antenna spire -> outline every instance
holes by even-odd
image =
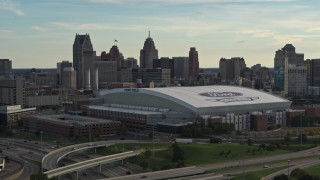
[[[148,36],[150,39],[150,29],[149,32]]]

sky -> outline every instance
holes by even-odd
[[[294,45],[297,53],[305,53],[305,59],[320,58],[320,0],[314,0],[0,0],[0,59],[9,59],[13,61],[13,68],[55,68],[57,62],[64,60],[72,61],[72,47],[76,33],[81,34],[89,33],[94,49],[98,55],[103,51],[108,51],[117,39],[117,45],[125,58],[133,57],[139,60],[139,55],[149,30],[154,41],[160,57],[188,56],[190,47],[196,47],[199,55],[200,67],[206,68],[213,67],[218,67],[220,58],[243,57],[249,67],[256,64],[260,64],[272,68],[275,52],[289,42]]]

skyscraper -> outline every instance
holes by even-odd
[[[92,44],[90,38],[89,34],[82,35],[76,34],[75,39],[73,46],[73,65],[76,72],[77,84],[77,88],[84,88],[86,83],[84,81],[84,77],[88,75],[88,71],[90,74],[90,67],[86,67],[91,63],[89,61],[93,61],[93,55],[94,53]],[[87,61],[87,62],[86,63],[83,61]],[[92,60],[91,60],[91,56],[92,56]]]
[[[0,59],[0,76],[2,76],[8,78],[9,78],[9,77],[12,73],[12,61],[11,61],[8,59]]]
[[[184,80],[188,79],[189,75],[189,57],[175,57],[171,58],[174,59],[174,74],[175,78],[180,79],[186,79]]]
[[[101,57],[103,61],[116,61],[117,65],[117,70],[120,71],[123,65],[122,64],[123,60],[124,62],[124,57],[122,53],[121,54],[117,46],[115,45],[113,46],[112,46],[108,54],[104,54],[104,52],[102,52]]]
[[[190,79],[196,79],[198,77],[199,73],[199,65],[198,52],[197,52],[195,47],[191,47],[189,53],[189,75]]]
[[[170,69],[171,78],[173,79],[174,77],[175,72],[173,71],[175,70],[174,67],[174,59],[171,59],[167,57],[163,57],[159,59],[153,59],[153,67],[154,69],[158,68],[165,69]]]
[[[221,58],[219,64],[219,69],[221,81],[226,83],[235,81],[236,80],[240,77],[242,71],[246,66],[244,59],[239,57],[234,57],[230,59]]]
[[[140,66],[141,68],[152,69],[153,67],[153,59],[158,59],[158,51],[155,46],[155,44],[153,40],[150,36],[150,31],[149,33],[149,37],[145,40],[143,49],[141,49],[140,54]]]
[[[65,67],[72,67],[72,63],[68,61],[61,61],[63,62],[58,62],[57,65],[57,83],[58,85],[62,85],[62,73]]]
[[[296,53],[295,51],[295,47],[291,44],[287,44],[280,50],[276,51],[276,52],[274,60],[274,68],[276,69],[282,67],[284,67],[285,63],[285,59],[287,58],[288,64],[291,65],[296,65],[298,66],[303,65],[304,59],[304,54],[302,53]]]
[[[291,90],[293,89],[293,85],[295,82],[294,78],[295,79],[300,78],[295,81],[301,84],[300,81],[301,80],[301,82],[305,81],[307,85],[307,75],[304,75],[304,67],[299,67],[304,65],[304,54],[300,53],[296,53],[295,48],[292,44],[286,44],[281,50],[277,50],[275,55],[274,62],[274,69],[275,73],[274,78],[275,84],[274,89],[277,91],[282,91],[282,95],[287,96],[289,92],[289,96],[299,96],[305,93],[304,86],[302,89],[296,90]],[[289,70],[289,66],[290,68],[290,73]]]
[[[129,58],[125,59],[124,63],[125,61],[125,63],[124,67],[127,68],[138,68],[137,61],[138,60],[132,57],[127,57]]]
[[[61,83],[64,88],[69,89],[76,89],[76,71],[75,73],[74,68],[70,67],[65,67],[62,72],[61,77],[62,75],[61,79]]]

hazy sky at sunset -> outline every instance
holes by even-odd
[[[320,58],[320,0],[314,0],[0,0],[0,58],[8,58],[13,60],[13,68],[51,68],[56,67],[57,62],[63,60],[72,60],[72,46],[76,32],[80,34],[89,33],[94,47],[98,54],[111,48],[114,39],[118,39],[118,47],[125,57],[133,57],[139,60],[139,53],[147,36],[149,30],[161,57],[187,56],[190,47],[196,47],[199,53],[200,67],[218,67],[219,58],[244,57],[248,67],[258,63],[272,68],[275,51],[290,42],[295,46],[298,53],[305,53],[305,58]]]

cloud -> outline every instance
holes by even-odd
[[[159,31],[173,33],[184,33],[188,37],[194,37],[203,35],[211,32],[218,29],[218,25],[209,24],[203,21],[197,21],[190,18],[183,18],[179,17],[175,18],[174,17],[169,19],[168,18],[154,17],[137,17],[134,19],[143,20],[151,20],[155,25],[151,25],[147,23],[144,25],[137,25],[133,24],[129,25],[123,25],[103,23],[80,23],[58,22],[51,22],[50,24],[57,28],[75,31],[91,31],[98,30],[96,31],[105,30],[113,30],[134,31],[139,31],[148,29],[154,31]]]
[[[60,28],[68,30],[84,31],[89,30],[132,30],[138,30],[145,29],[145,26],[135,25],[127,25],[127,26],[111,24],[101,23],[78,23],[60,22],[51,22],[52,25],[58,28]]]
[[[255,29],[251,29],[253,30],[248,30],[232,31],[227,31],[225,32],[230,32],[237,35],[247,35],[251,37],[258,38],[265,38],[272,37],[278,33],[276,32],[271,30]]]
[[[10,0],[0,0],[0,10],[3,10],[12,12],[19,16],[25,15],[23,14],[25,13],[21,10],[19,8],[20,5]]]
[[[31,27],[33,30],[42,32],[46,32],[48,30],[46,28],[36,25],[35,25]]]
[[[279,2],[286,2],[295,1],[293,0],[87,0],[90,2],[97,3],[116,4],[131,4],[142,3],[146,3],[153,4],[151,3],[166,4],[200,4],[207,3],[205,4],[212,3],[253,3],[270,2],[274,2],[272,3]]]

